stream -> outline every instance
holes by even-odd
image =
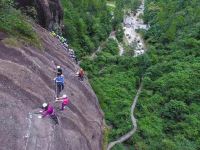
[[[149,25],[145,24],[142,18],[141,17],[144,13],[144,0],[142,0],[141,3],[141,4],[136,11],[136,13],[132,12],[128,12],[128,13],[124,15],[123,23],[124,35],[124,40],[126,44],[132,47],[134,47],[134,57],[144,54],[147,49],[146,48],[145,43],[143,39],[139,33],[137,33],[137,30],[140,29],[148,30],[149,29]],[[109,40],[107,39],[113,39],[117,42],[119,50],[119,55],[121,56],[124,54],[125,50],[122,43],[121,43],[117,40],[115,31],[111,31],[111,32],[109,36],[106,40],[106,41],[101,44],[98,48],[91,56],[91,58],[94,58],[96,55],[96,53],[102,50],[102,46]]]
[[[131,12],[127,13],[129,14],[124,16],[123,26],[125,38],[126,43],[131,46],[135,45],[134,46],[135,48],[134,52],[134,56],[137,57],[139,55],[140,55],[144,54],[146,50],[145,43],[143,39],[139,33],[137,33],[137,30],[140,29],[148,30],[149,27],[146,23],[145,25],[143,19],[141,19],[141,17],[144,13],[144,0],[142,0],[141,4],[137,10],[136,9],[136,13]],[[119,52],[122,53],[123,55],[123,52]]]

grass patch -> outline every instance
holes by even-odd
[[[103,132],[103,150],[106,150],[107,148],[107,147],[109,140],[109,136],[108,138],[109,133],[109,129],[105,124]]]
[[[111,149],[114,150],[126,150],[127,148],[122,144],[118,144],[116,145]],[[130,148],[129,150],[131,150]],[[132,150],[133,150],[133,149],[132,148]]]
[[[14,38],[10,37],[12,38],[7,38],[2,41],[6,46],[11,47],[17,47],[18,48],[22,46],[21,43],[17,40],[19,39],[17,39],[13,37]]]
[[[20,46],[19,42],[21,42],[24,44],[32,45],[36,47],[41,49],[42,45],[41,44],[38,36],[35,31],[34,31],[32,26],[31,23],[28,22],[25,16],[23,16],[21,12],[12,7],[12,4],[8,2],[2,1],[4,2],[0,2],[0,31],[8,34],[12,37],[7,39],[3,42],[12,46]]]

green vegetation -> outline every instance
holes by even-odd
[[[88,78],[89,76],[90,82],[96,93],[100,101],[100,104],[105,113],[106,122],[108,126],[112,127],[112,132],[109,132],[109,141],[123,134],[131,129],[130,112],[130,107],[132,103],[133,96],[135,93],[136,80],[135,75],[137,63],[134,59],[130,57],[122,58],[118,56],[114,56],[110,53],[106,52],[101,52],[95,60],[85,59],[82,67],[86,69],[89,73]]]
[[[118,49],[118,45],[116,41],[113,39],[109,39],[103,47],[102,50],[102,52],[106,52],[111,54],[112,55],[118,55],[119,51]]]
[[[110,23],[111,17],[110,12],[109,12],[107,7],[106,6],[106,1],[104,0],[99,1],[89,0],[80,1],[70,0],[62,0],[62,2],[64,9],[64,26],[65,24],[64,31],[64,35],[68,40],[70,44],[76,51],[78,56],[81,57],[88,55],[95,51],[98,47],[102,41],[105,41],[109,34],[111,30],[111,21]]]
[[[109,142],[121,136],[127,132],[132,129],[132,125],[130,117],[130,108],[132,104],[134,95],[136,94],[136,90],[139,85],[141,75],[142,76],[149,64],[148,60],[148,56],[145,55],[137,58],[127,56],[121,57],[112,52],[118,50],[118,49],[111,39],[109,46],[105,46],[101,52],[96,55],[98,56],[94,60],[86,59],[83,60],[82,67],[88,71],[88,77],[93,88],[99,99],[100,104],[105,113],[105,117],[107,125],[112,129],[108,132]],[[141,66],[140,68],[137,66]]]
[[[20,11],[13,8],[13,1],[11,0],[1,0],[0,3],[0,31],[2,31],[7,33],[10,35],[14,36],[16,38],[13,38],[9,41],[8,39],[7,42],[8,43],[16,43],[17,39],[15,42],[14,39],[17,38],[18,38],[22,41],[24,41],[34,45],[38,47],[40,47],[40,43],[38,38],[32,28],[32,25],[26,21],[25,17],[22,15]]]
[[[103,0],[99,1],[89,0],[78,1],[70,0],[61,0],[64,10],[64,26],[63,35],[67,38],[70,45],[76,50],[76,53],[80,59],[81,58],[91,54],[97,49],[99,45],[107,39],[111,31],[113,30],[117,31],[116,35],[119,41],[123,41],[123,31],[122,26],[124,11],[125,8],[128,7],[128,9],[133,9],[139,5],[140,0],[129,0],[125,1],[123,0],[109,1]]]
[[[195,0],[188,1],[172,0],[168,1],[162,0],[146,0],[146,8],[144,16],[145,21],[150,23],[151,29],[146,32],[142,31],[143,36],[148,43],[149,50],[146,55],[136,58],[126,56],[122,57],[116,56],[111,53],[115,48],[114,44],[107,47],[103,52],[99,53],[95,60],[84,60],[83,66],[89,73],[89,78],[94,89],[99,98],[102,109],[104,110],[107,124],[112,128],[108,136],[110,141],[120,136],[129,131],[131,127],[130,116],[129,112],[133,97],[139,84],[139,80],[143,75],[144,79],[144,87],[138,102],[135,114],[138,121],[138,130],[134,136],[124,144],[131,145],[131,149],[148,149],[152,150],[156,149],[171,150],[193,150],[200,149],[200,129],[198,125],[200,124],[200,103],[199,99],[200,85],[200,55],[199,51],[200,47],[200,2]],[[122,11],[116,9],[114,22],[114,27],[118,28],[123,15]],[[119,145],[113,148],[119,150],[125,149],[124,145]],[[117,1],[116,2],[116,8],[120,6],[126,7]]]
[[[114,12],[116,5],[115,6],[115,1],[107,1],[106,5],[107,5],[108,8],[112,15],[113,11]]]
[[[109,39],[103,47],[102,46],[102,51],[97,54],[97,58],[93,60],[87,59],[88,58],[83,59],[81,66],[88,72],[88,77],[93,88],[99,99],[101,107],[105,113],[105,118],[109,129],[106,133],[104,139],[107,139],[105,143],[112,141],[128,132],[132,127],[130,116],[130,109],[140,81],[140,77],[144,74],[145,70],[149,64],[148,56],[145,55],[137,58],[133,58],[132,55],[122,57],[118,56],[119,51],[118,46],[115,40]],[[123,1],[116,1],[116,8],[114,12],[114,18],[112,21],[112,23],[114,30],[117,30],[117,38],[122,40],[123,36],[123,32],[122,28],[123,17],[124,13],[121,7],[125,8],[125,5]],[[114,149],[121,149],[125,146],[121,145]]]
[[[107,148],[108,143],[109,139],[108,138],[109,130],[105,125],[103,132],[103,149],[101,150],[106,150]]]
[[[122,150],[126,149],[126,148],[123,144],[119,144],[115,146],[112,150]],[[131,149],[129,150],[134,150],[132,149]]]
[[[148,68],[145,75],[144,83],[145,85],[141,97],[137,106],[137,114],[139,129],[137,133],[134,137],[134,144],[140,149],[190,150],[200,149],[200,130],[198,126],[200,123],[200,106],[199,96],[200,86],[200,73],[199,75],[200,61],[199,49],[200,47],[200,8],[200,1],[193,0],[189,1],[183,1],[175,0],[171,1],[157,0],[158,1],[147,0],[146,2],[145,21],[150,23],[151,27],[144,37],[148,41],[150,49],[148,54],[152,63],[151,67]]]

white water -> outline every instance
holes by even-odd
[[[123,26],[125,38],[125,41],[127,41],[127,44],[131,46],[134,45],[135,45],[134,53],[134,57],[136,57],[145,53],[146,49],[145,47],[145,43],[141,36],[135,31],[138,29],[143,29],[148,30],[149,26],[145,24],[144,23],[144,22],[139,16],[144,14],[144,0],[142,0],[142,2],[138,9],[137,8],[135,16],[134,13],[129,13],[129,15],[125,15],[124,17]],[[108,39],[112,39],[116,40],[117,43],[119,48],[119,55],[121,56],[123,55],[125,51],[123,45],[120,43],[119,42],[116,37],[115,31],[112,31],[109,36],[103,44],[101,44],[98,48],[91,56],[91,58],[93,58],[95,57],[97,52],[101,51],[102,47],[102,46]]]
[[[140,35],[135,31],[138,29],[143,29],[148,30],[148,25],[144,24],[144,21],[138,17],[141,15],[143,15],[144,11],[144,0],[143,0],[140,6],[136,11],[136,14],[132,13],[130,13],[124,17],[123,27],[125,36],[125,42],[126,40],[129,45],[135,45],[134,55],[136,58],[136,56],[144,54],[146,50],[145,46],[144,41]],[[120,53],[121,53],[123,54],[124,53],[120,51]]]

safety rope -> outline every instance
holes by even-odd
[[[39,116],[38,115],[41,115],[41,112],[29,112],[28,119],[27,117],[28,121],[28,130],[25,136],[27,138],[25,146],[25,150],[27,149],[31,134],[32,122],[33,117],[37,117],[34,115],[38,114],[37,115],[38,120],[41,117]],[[54,138],[55,129],[57,124],[56,123],[60,124],[57,115],[56,111],[54,111],[54,116],[55,114],[54,119],[51,115],[50,118],[54,123],[55,124],[51,127],[53,127],[53,131],[49,134],[44,136],[36,135],[36,138],[46,138],[50,136],[51,136],[51,141],[49,146],[48,144],[48,149],[51,149],[51,143]],[[68,54],[68,55],[73,62],[77,63],[76,61],[76,57],[74,52],[73,51],[73,55],[70,55],[71,52],[70,51],[69,47],[67,47],[65,43],[61,42],[60,39],[59,40],[62,44],[64,49]],[[56,103],[55,98],[58,98],[60,96],[60,92],[63,90],[63,87],[61,87],[61,91],[58,88],[58,82],[55,81],[57,80],[54,80],[55,90],[53,101],[53,103]],[[52,62],[56,69],[57,69],[57,68],[55,63],[53,60]],[[75,68],[77,71],[79,67],[77,66],[75,66]],[[57,70],[56,71],[55,75],[57,78]],[[55,119],[57,120],[54,120]]]

